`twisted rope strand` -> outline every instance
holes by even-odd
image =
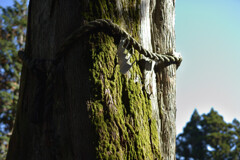
[[[127,40],[129,43],[131,45],[141,54],[150,59],[159,63],[176,64],[178,69],[179,65],[180,66],[182,59],[181,57],[177,57],[173,55],[167,54],[161,54],[153,53],[143,48],[141,44],[137,42],[134,38],[123,29],[121,27],[109,20],[103,19],[99,19],[92,21],[82,26],[76,30],[66,38],[60,49],[57,53],[56,55],[57,59],[61,59],[61,58],[66,52],[67,47],[73,44],[76,40],[80,38],[85,34],[89,33],[90,32],[104,32],[105,34],[124,37],[127,37]]]
[[[59,62],[63,57],[69,47],[76,42],[76,40],[80,38],[84,35],[91,32],[91,33],[98,32],[104,32],[104,33],[109,35],[116,36],[126,37],[127,40],[129,44],[133,46],[133,48],[146,57],[151,60],[156,61],[159,63],[176,64],[178,69],[182,61],[182,56],[178,57],[172,54],[161,54],[153,53],[143,48],[141,44],[137,42],[134,38],[123,29],[121,27],[109,20],[103,19],[99,19],[92,21],[87,24],[84,25],[72,32],[65,40],[56,54],[56,59],[54,60],[42,60],[32,59],[26,55],[25,55],[23,51],[19,51],[19,57],[27,64],[28,68],[33,68],[37,66],[37,68],[43,68],[39,66],[44,64],[41,63],[50,64],[54,64],[50,66],[53,68],[48,68],[47,70],[55,71],[54,70],[59,63]]]
[[[43,105],[46,107],[41,110],[43,112],[50,112],[51,108],[53,104],[54,92],[54,86],[56,81],[56,77],[55,75],[62,61],[64,56],[67,52],[68,48],[76,42],[76,40],[89,33],[102,32],[108,35],[113,36],[118,36],[125,37],[129,45],[130,45],[141,54],[151,60],[168,65],[172,64],[176,64],[177,68],[180,66],[182,59],[181,55],[178,57],[173,54],[161,54],[153,53],[143,48],[141,44],[137,42],[134,38],[118,25],[109,20],[103,19],[98,19],[93,21],[92,21],[87,24],[82,26],[76,30],[71,33],[65,40],[56,54],[56,58],[54,60],[36,59],[31,58],[22,51],[19,51],[18,55],[26,65],[37,77],[39,82],[38,86],[39,88],[35,96],[36,106],[36,113],[33,113],[33,115],[37,115],[41,106]],[[40,117],[49,114],[47,113],[42,113],[45,115],[40,115],[34,119],[35,123],[39,123],[43,117]],[[39,77],[39,71],[46,76],[43,81],[40,75]],[[44,102],[40,104],[38,96],[42,98]],[[128,50],[132,47],[126,47]],[[45,86],[41,86],[42,83]],[[129,53],[133,54],[132,52]]]

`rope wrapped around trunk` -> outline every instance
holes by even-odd
[[[37,59],[31,58],[26,54],[22,51],[19,51],[18,55],[23,62],[33,74],[37,77],[38,81],[38,87],[37,92],[35,96],[34,104],[33,104],[35,108],[31,120],[33,123],[37,123],[42,122],[44,117],[48,114],[49,107],[52,107],[53,103],[54,95],[54,85],[56,81],[55,76],[56,72],[59,72],[59,64],[62,64],[63,58],[67,51],[78,39],[87,34],[102,32],[108,35],[113,37],[118,36],[123,37],[128,45],[131,46],[141,54],[145,56],[149,60],[155,61],[159,64],[165,64],[162,66],[167,66],[172,64],[176,64],[177,68],[179,67],[182,61],[182,57],[174,52],[170,53],[162,54],[153,53],[143,48],[141,44],[137,42],[134,38],[118,25],[114,23],[110,20],[102,19],[97,19],[86,24],[80,27],[71,33],[65,40],[56,54],[56,58],[51,60],[45,59]],[[128,49],[132,47],[128,47],[127,47],[124,49]],[[42,109],[42,106],[45,106],[44,109]],[[129,68],[130,66],[126,66]]]

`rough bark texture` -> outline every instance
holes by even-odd
[[[160,112],[160,119],[161,123],[160,128],[160,145],[162,156],[166,159],[175,159],[175,149],[176,127],[175,123],[176,119],[176,66],[172,65],[163,69],[161,66],[156,66],[155,69],[156,73],[158,104]],[[164,0],[160,1],[156,0],[155,6],[155,10],[153,11],[152,18],[152,24],[151,31],[153,39],[152,42],[154,48],[153,52],[164,53],[172,53],[175,49],[175,0]]]
[[[10,141],[10,145],[7,160],[46,160],[113,159],[175,159],[175,80],[176,66],[172,65],[164,69],[154,64],[148,70],[143,69],[149,67],[135,63],[131,70],[125,75],[120,74],[117,56],[117,45],[121,37],[111,37],[101,33],[97,33],[82,38],[69,48],[63,59],[54,88],[54,103],[52,107],[45,109],[45,120],[37,125],[31,122],[35,107],[35,98],[37,91],[37,78],[23,65],[21,85],[17,116],[14,130]],[[174,2],[170,0],[133,0],[129,1],[121,0],[43,0],[41,1],[30,1],[26,53],[34,58],[52,59],[65,38],[74,30],[86,22],[100,18],[110,19],[121,26],[143,44],[145,48],[160,53],[172,52],[175,48],[174,21]],[[142,58],[136,50],[130,61]]]

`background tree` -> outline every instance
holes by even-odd
[[[239,153],[239,123],[236,119],[231,123],[228,124],[224,121],[222,116],[218,114],[218,112],[212,109],[208,114],[204,114],[199,116],[196,110],[194,112],[191,119],[187,124],[182,134],[178,135],[177,140],[177,159],[192,159],[196,160],[223,159],[236,160],[240,158]]]
[[[8,146],[8,142],[13,126],[14,119],[16,112],[16,106],[18,97],[20,76],[21,62],[17,55],[17,49],[24,47],[25,43],[26,28],[27,20],[27,7],[26,0],[19,1],[15,0],[13,6],[5,8],[0,7],[1,11],[0,18],[0,153],[2,157],[5,157]]]
[[[233,148],[234,148],[231,155],[232,159],[237,160],[240,158],[240,122],[236,119],[234,119],[232,123],[233,127],[232,133],[233,135],[233,141],[232,143],[234,144]]]
[[[185,128],[183,133],[178,135],[177,140],[177,159],[181,159],[181,157],[184,157],[186,159],[190,159],[192,158],[198,160],[202,160],[207,159],[207,149],[205,137],[204,132],[200,123],[201,123],[201,117],[198,113],[197,110],[195,110],[192,115],[190,122],[188,122]]]
[[[230,134],[231,128],[231,124],[227,124],[223,119],[223,117],[218,114],[218,112],[213,109],[211,109],[211,111],[207,114],[205,115],[204,113],[202,123],[201,125],[204,131],[207,143],[211,150],[209,150],[210,157],[214,159],[226,159],[230,158],[230,153],[233,146],[233,143],[231,143],[231,139],[233,138],[231,132]]]

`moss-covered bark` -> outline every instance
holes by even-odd
[[[97,158],[102,159],[160,159],[159,140],[155,122],[152,118],[152,110],[150,100],[144,88],[144,82],[142,73],[139,66],[136,62],[126,75],[122,75],[119,71],[119,66],[117,62],[117,45],[119,41],[119,37],[112,38],[103,34],[92,35],[90,39],[90,55],[92,55],[92,66],[90,70],[90,76],[92,96],[88,104],[88,106],[93,124],[96,126],[96,132],[98,133]],[[89,13],[86,13],[86,18],[90,20],[98,18],[103,18],[110,19],[121,25],[126,30],[134,36],[134,38],[139,39],[140,11],[140,1],[134,0],[136,1],[121,2],[117,5],[122,6],[120,11],[116,9],[116,2],[104,1],[90,1],[89,6]],[[140,55],[136,51],[130,60],[139,60]]]
[[[90,70],[91,74],[90,79],[92,86],[92,96],[88,103],[88,106],[93,124],[96,126],[96,133],[98,133],[98,139],[97,152],[98,158],[103,159],[111,158],[116,159],[152,159],[156,157],[160,158],[157,133],[155,128],[156,126],[154,121],[151,121],[151,105],[142,83],[142,75],[139,66],[135,65],[133,67],[127,75],[122,75],[119,70],[119,65],[117,64],[116,49],[116,45],[113,43],[114,39],[99,33],[98,37],[91,38],[91,53],[93,60],[93,65]],[[139,57],[137,52],[135,58]]]

